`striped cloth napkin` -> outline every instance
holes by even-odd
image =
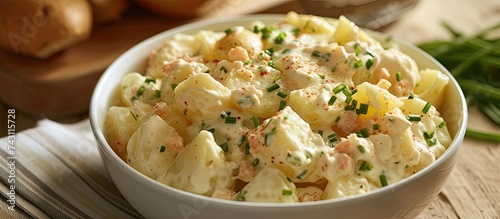
[[[100,158],[97,145],[94,139],[88,119],[74,124],[61,124],[48,120],[41,120],[37,127],[17,133],[10,137],[5,137],[0,140],[0,155],[2,162],[0,169],[2,183],[0,187],[4,200],[1,206],[0,218],[102,218],[137,218],[141,217],[128,203],[121,195],[108,176]]]

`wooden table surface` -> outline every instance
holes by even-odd
[[[417,219],[430,218],[461,218],[465,219],[472,218],[500,218],[500,144],[466,138],[461,148],[458,162],[443,190],[435,200],[427,206],[426,210],[419,215]],[[421,0],[414,9],[407,13],[396,22],[379,30],[398,38],[414,43],[447,37],[446,33],[442,28],[440,22],[445,21],[458,30],[466,34],[470,34],[476,31],[500,22],[500,1],[496,0]],[[268,6],[238,7],[236,6],[246,0],[239,0],[232,4],[233,10],[222,12],[226,14],[233,13],[285,13],[292,10],[302,13],[306,10],[296,1],[281,0],[267,1]],[[500,133],[500,128],[487,120],[484,116],[472,106],[469,111],[469,127]],[[37,120],[44,117],[44,115],[32,115],[18,112],[16,120],[17,124],[17,131],[35,126]],[[71,122],[85,118],[86,114],[64,118],[60,122]],[[1,103],[0,107],[2,119],[6,114],[9,103]],[[2,125],[1,136],[6,136],[6,131]],[[213,16],[223,16],[221,12]]]

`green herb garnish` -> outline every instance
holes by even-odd
[[[267,88],[266,89],[267,92],[271,92],[275,90],[280,88],[280,85],[278,84],[274,84],[272,85]]]
[[[276,38],[274,40],[275,43],[278,44],[282,44],[286,36],[286,33],[284,32],[280,32]]]
[[[422,110],[422,111],[425,115],[431,107],[432,106],[428,101]]]
[[[340,84],[336,86],[333,90],[334,93],[336,94],[340,92],[346,88],[348,87],[344,84]]]
[[[224,143],[220,145],[219,145],[224,152],[228,152],[229,148],[229,146],[227,142]]]
[[[237,120],[237,119],[236,117],[232,117],[228,116],[226,117],[225,118],[225,123],[228,124],[235,124]]]
[[[136,95],[137,97],[138,95],[138,97],[142,95],[145,91],[145,87],[143,86],[142,86],[137,90]]]
[[[367,70],[369,70],[373,64],[373,60],[371,59],[367,60],[367,62],[365,64]]]
[[[156,80],[153,78],[146,78],[144,82],[147,84],[152,83],[156,83]]]
[[[369,171],[373,169],[373,165],[366,161],[363,161],[359,168],[360,171]]]
[[[334,95],[332,95],[329,100],[328,103],[329,105],[333,105],[337,99],[338,98]]]
[[[409,115],[405,118],[407,118],[407,120],[412,121],[421,121],[421,116],[419,115],[415,115],[411,114],[413,115]]]
[[[252,116],[252,118],[251,118],[253,123],[256,129],[260,124],[259,120],[257,116]]]
[[[279,107],[278,111],[279,109],[279,111],[283,110],[286,106],[286,103],[288,103],[284,100],[280,100]]]
[[[450,70],[451,74],[455,77],[466,97],[468,103],[478,103],[479,110],[485,114],[495,124],[500,125],[500,84],[498,83],[500,74],[496,74],[500,71],[500,38],[496,35],[488,35],[500,31],[500,23],[479,31],[476,34],[467,36],[455,30],[445,22],[442,26],[451,34],[451,39],[431,41],[419,44],[418,46],[435,58],[445,67]],[[496,142],[500,142],[500,134],[489,132],[474,130],[467,127],[466,136],[469,137]]]
[[[354,68],[357,68],[363,66],[363,61],[361,60],[359,60],[354,63]]]
[[[396,80],[398,83],[401,79],[401,73],[400,72],[396,72]]]
[[[282,191],[282,195],[285,196],[289,196],[293,194],[293,190],[283,189]]]
[[[384,187],[388,185],[388,182],[386,176],[382,174],[382,175],[379,176],[380,183],[382,187]]]
[[[279,91],[278,90],[277,95],[283,98],[286,98],[287,94],[281,91]]]

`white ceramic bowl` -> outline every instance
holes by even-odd
[[[336,199],[305,203],[280,204],[274,203],[255,203],[220,200],[190,193],[161,184],[147,177],[129,166],[117,156],[106,141],[103,132],[103,126],[107,111],[110,106],[110,101],[122,77],[127,73],[134,71],[144,72],[146,59],[150,51],[162,44],[163,40],[177,33],[194,33],[199,30],[208,29],[222,31],[231,26],[242,25],[254,20],[260,20],[266,23],[273,23],[284,20],[284,15],[256,15],[251,16],[221,20],[204,21],[193,23],[168,30],[142,42],[126,52],[110,65],[96,85],[90,105],[90,120],[93,131],[98,143],[102,160],[110,176],[123,195],[137,211],[147,218],[168,218],[179,219],[183,218],[242,219],[249,218],[270,219],[279,218],[296,219],[313,218],[317,219],[326,218],[384,218],[413,218],[424,210],[425,206],[435,198],[443,187],[457,160],[457,152],[463,140],[466,128],[467,112],[465,100],[459,86],[448,71],[434,59],[413,45],[397,40],[401,50],[414,58],[420,68],[426,67],[436,69],[446,73],[451,79],[449,84],[446,88],[446,96],[442,109],[442,114],[447,122],[453,141],[448,149],[436,162],[419,172],[401,181],[365,194]]]

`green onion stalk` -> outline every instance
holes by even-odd
[[[500,126],[500,38],[492,36],[492,32],[500,30],[500,23],[480,31],[473,35],[467,36],[455,30],[447,23],[443,23],[444,28],[452,35],[450,39],[425,42],[417,45],[422,49],[438,60],[444,66],[449,70],[451,74],[455,77],[463,92],[469,105],[475,104],[480,111],[491,121],[498,126]],[[495,142],[500,142],[500,133],[488,132],[467,128],[466,136],[472,138]]]

